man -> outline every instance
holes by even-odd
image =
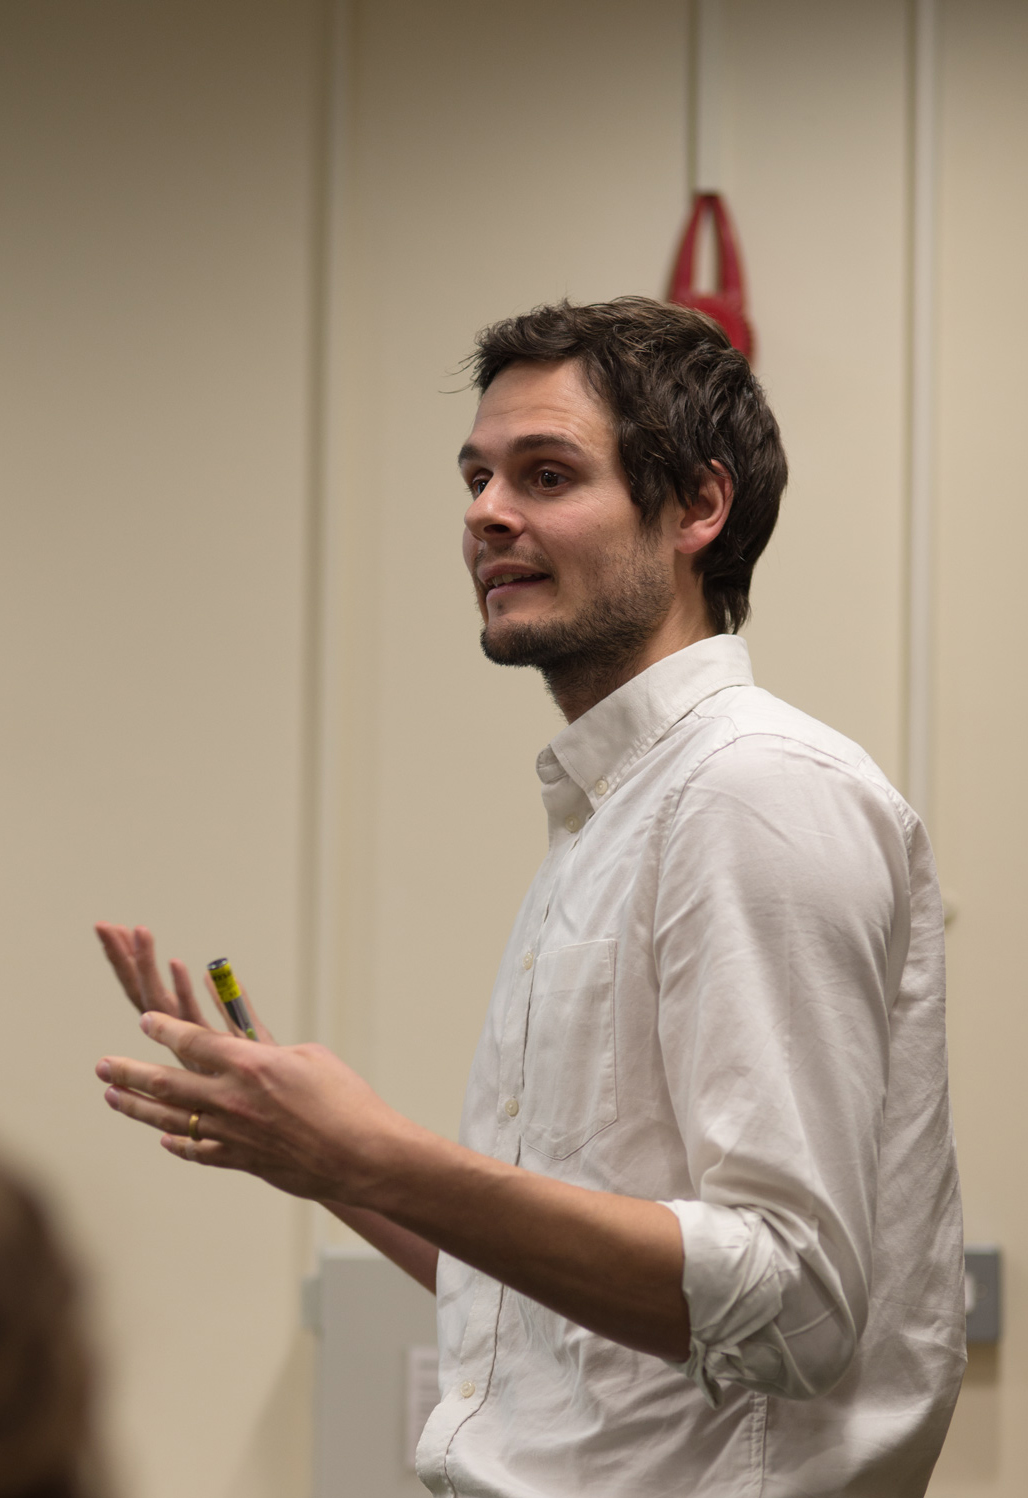
[[[321,1200],[439,1295],[441,1398],[420,1442],[419,1473],[433,1493],[478,1498],[866,1495],[907,1498],[924,1491],[956,1398],[963,1356],[961,1229],[946,1087],[941,912],[928,841],[916,817],[857,746],[754,688],[742,641],[751,571],[773,528],[786,470],[776,424],[746,363],[714,324],[696,313],[632,297],[599,307],[547,307],[484,332],[474,364],[482,402],[459,464],[470,495],[464,543],[491,660],[539,668],[569,724],[538,759],[551,848],[515,922],[471,1073],[459,1145],[432,1135],[394,1113],[346,1065],[318,1047],[255,1046],[204,1030],[185,970],[173,965],[174,995],[162,989],[148,932],[101,927],[109,957],[144,1016],[147,1032],[205,1075],[113,1058],[100,1064],[112,1106],[165,1131],[164,1146],[186,1159],[251,1171],[285,1190]]]

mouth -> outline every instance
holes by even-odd
[[[512,596],[518,592],[550,580],[550,575],[542,572],[527,573],[517,572],[498,572],[483,579],[482,585],[487,598],[498,598]]]

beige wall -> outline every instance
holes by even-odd
[[[258,1430],[285,1416],[281,1382],[299,1366],[297,1299],[305,1210],[245,1180],[186,1170],[105,1108],[91,1067],[104,1051],[149,1051],[115,992],[89,927],[95,918],[151,922],[164,948],[197,966],[224,951],[257,983],[272,1025],[286,1038],[305,1033],[296,980],[300,941],[300,818],[307,519],[310,230],[319,12],[307,3],[62,3],[0,8],[0,243],[0,421],[2,425],[3,919],[4,1044],[0,1050],[0,1141],[51,1185],[93,1274],[111,1396],[113,1435],[126,1498],[211,1497],[293,1491],[262,1458]]]
[[[481,323],[545,299],[662,291],[686,196],[689,14],[683,0],[481,0],[97,4],[6,5],[0,147],[19,214],[4,216],[4,548],[8,1010],[0,1130],[55,1186],[98,1277],[110,1351],[118,1449],[131,1493],[226,1498],[301,1493],[306,1344],[296,1329],[296,1283],[320,1223],[251,1183],[187,1172],[101,1109],[88,1069],[102,1049],[139,1046],[88,943],[91,917],[145,919],[194,962],[229,950],[285,1038],[320,1030],[399,1108],[453,1134],[464,1077],[506,927],[543,844],[532,758],[559,723],[535,678],[486,664],[458,554],[463,502],[452,459],[474,412],[457,367]],[[724,0],[723,177],[743,237],[764,376],[784,427],[794,474],[780,532],[759,572],[750,640],[761,681],[858,738],[899,779],[905,738],[910,14],[901,0]],[[971,1236],[1002,1241],[1009,1268],[1008,1334],[999,1356],[977,1357],[932,1493],[1014,1498],[1025,1462],[1022,1428],[1025,1220],[1017,1176],[1022,988],[1015,937],[1021,870],[1016,574],[1023,485],[1013,444],[1023,397],[1023,75],[1028,45],[1021,5],[946,1],[941,10],[935,840],[957,914],[951,927],[953,1075]],[[319,95],[330,10],[341,22],[324,132]],[[981,237],[986,221],[1003,228],[995,251]]]
[[[1003,1245],[1006,1271],[1006,1329],[999,1349],[973,1349],[954,1427],[938,1471],[932,1498],[1011,1498],[1023,1490],[1028,1465],[1028,1196],[1028,1132],[1023,1059],[1028,1049],[1028,980],[1022,953],[1028,836],[1025,747],[1028,730],[1028,678],[1024,663],[1024,569],[1028,546],[1028,486],[1023,459],[1028,335],[1028,197],[1026,193],[1028,8],[1014,0],[973,7],[948,0],[943,13],[938,404],[937,695],[937,770],[935,839],[942,877],[957,907],[949,942],[952,1078],[968,1240]]]
[[[507,926],[546,844],[533,759],[559,723],[535,677],[488,666],[478,649],[477,615],[460,555],[464,500],[455,455],[473,418],[474,403],[457,368],[484,322],[562,295],[590,299],[660,288],[679,224],[685,171],[685,13],[677,0],[654,0],[630,9],[615,0],[510,5],[464,0],[438,6],[380,0],[355,7],[348,198],[351,221],[345,364],[353,372],[339,493],[352,531],[343,560],[360,557],[359,616],[346,640],[361,678],[351,707],[353,772],[344,845],[350,849],[343,1036],[384,1095],[434,1128],[455,1133],[466,1072]]]
[[[753,623],[747,631],[759,680],[772,690],[858,739],[896,781],[902,776],[905,548],[907,193],[906,9],[892,0],[826,5],[817,0],[767,4],[759,0],[738,0],[726,6],[723,179],[742,234],[759,337],[758,365],[781,423],[792,468],[780,527],[755,577]]]

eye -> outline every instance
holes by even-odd
[[[469,482],[469,489],[473,498],[477,498],[481,495],[489,480],[488,476],[484,475],[477,475]]]
[[[550,490],[554,489],[566,481],[564,475],[555,471],[543,468],[545,469],[540,470],[537,477],[541,488]]]

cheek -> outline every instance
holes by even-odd
[[[462,551],[464,562],[469,571],[473,572],[477,547],[476,539],[466,526],[462,538]]]
[[[488,619],[486,604],[479,592],[477,582],[473,576],[479,549],[477,540],[469,530],[465,528],[462,543],[463,560],[471,575],[477,603],[483,619]]]

